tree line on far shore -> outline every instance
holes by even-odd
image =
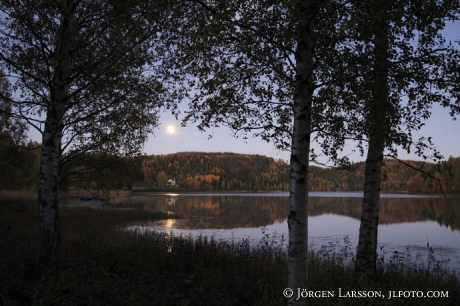
[[[162,184],[166,183],[166,179],[160,178],[175,179],[180,188],[193,190],[222,191],[234,191],[238,190],[253,191],[261,191],[288,190],[289,182],[289,165],[283,161],[259,155],[238,154],[230,153],[212,153],[189,152],[163,155],[154,155],[146,157],[142,167],[145,183]],[[433,193],[460,193],[460,157],[452,157],[437,164],[418,161],[411,161],[385,160],[382,190],[386,192]],[[354,163],[348,170],[310,166],[310,185],[312,191],[361,191],[364,175],[364,162]],[[409,164],[412,168],[402,163]],[[422,172],[415,170],[419,168]]]
[[[66,169],[65,189],[84,189],[104,191],[123,189],[131,189],[136,186],[160,188],[168,185],[168,180],[174,180],[176,189],[194,191],[289,191],[289,164],[281,159],[276,159],[261,155],[228,153],[196,152],[182,152],[173,154],[147,156],[140,158],[121,158],[113,156],[82,156]],[[402,161],[389,159],[385,160],[383,171],[384,178],[382,185],[382,192],[435,193],[460,194],[460,157],[451,156],[446,160],[436,163],[406,160]],[[3,141],[0,145],[0,153],[4,161],[12,162],[2,168],[0,183],[1,190],[7,189],[35,191],[37,178],[39,150],[36,143],[30,142],[24,147],[15,148]],[[311,191],[361,191],[364,174],[364,162],[357,162],[345,170],[315,166],[309,166]]]

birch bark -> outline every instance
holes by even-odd
[[[313,35],[317,5],[316,1],[299,2],[295,6],[299,13],[299,18],[297,46],[295,54],[296,63],[295,92],[293,110],[293,130],[290,163],[291,167],[290,183],[290,206],[288,218],[289,237],[288,256],[288,287],[297,292],[297,288],[307,288],[308,282],[308,173],[312,114],[311,115],[314,86],[313,81],[314,59],[313,55],[314,43]],[[300,299],[294,294],[288,301],[288,305],[306,305],[307,299]]]
[[[51,84],[50,100],[47,104],[47,110],[45,122],[45,128],[42,134],[42,148],[40,170],[40,176],[38,192],[40,228],[41,238],[41,248],[40,259],[43,265],[57,264],[61,254],[61,236],[59,212],[59,205],[60,195],[59,190],[61,181],[60,172],[62,150],[61,145],[64,125],[63,120],[65,112],[68,93],[68,79],[70,75],[71,55],[71,43],[73,35],[74,21],[73,11],[67,0],[60,1],[61,17],[61,29],[59,39],[56,48],[56,55],[57,59]]]

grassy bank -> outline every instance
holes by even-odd
[[[0,304],[7,305],[233,305],[285,305],[287,300],[283,297],[287,276],[287,265],[284,253],[275,246],[269,236],[256,247],[251,247],[247,241],[229,244],[202,237],[192,240],[159,233],[127,232],[120,228],[119,224],[143,220],[152,220],[165,217],[166,215],[136,211],[94,210],[87,208],[61,209],[64,255],[60,267],[52,271],[41,272],[35,264],[39,245],[37,212],[32,201],[23,200],[22,206],[16,202],[7,206],[2,202],[3,210],[0,217]],[[457,279],[440,270],[404,270],[397,261],[380,267],[380,278],[376,281],[371,281],[355,275],[350,267],[353,261],[352,252],[345,243],[343,248],[336,250],[325,248],[321,251],[311,255],[309,269],[310,291],[330,291],[336,294],[334,298],[309,298],[309,305],[457,305],[460,298],[460,286]],[[449,297],[434,299],[404,298],[387,299],[375,298],[338,298],[340,287],[343,295],[347,292],[362,290],[377,290],[388,296],[388,291],[414,290],[419,291],[448,291]]]

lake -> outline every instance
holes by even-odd
[[[288,234],[287,219],[289,199],[287,191],[279,193],[240,193],[218,194],[179,194],[175,193],[155,194],[141,194],[126,198],[113,199],[112,202],[118,207],[128,209],[141,209],[147,211],[168,211],[182,215],[184,219],[171,219],[134,225],[127,227],[131,229],[168,231],[175,235],[190,236],[195,237],[199,235],[213,237],[217,240],[232,241],[247,239],[254,244],[258,244],[264,235],[286,246]],[[379,247],[385,254],[385,258],[389,259],[396,252],[409,252],[412,257],[411,262],[415,262],[418,253],[420,257],[417,262],[427,262],[428,255],[427,244],[432,248],[437,260],[449,260],[448,267],[460,274],[460,198],[423,195],[389,194],[382,194],[378,240]],[[311,192],[309,207],[309,247],[317,251],[323,246],[334,246],[340,249],[344,244],[344,238],[348,237],[353,247],[357,245],[361,210],[362,192]]]

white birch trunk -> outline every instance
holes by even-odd
[[[59,204],[60,196],[59,191],[61,180],[61,160],[62,150],[61,145],[63,134],[64,125],[63,120],[68,97],[68,79],[70,74],[71,58],[71,42],[73,37],[74,17],[74,13],[68,1],[64,0],[60,2],[61,18],[61,30],[59,34],[56,49],[56,63],[50,90],[50,98],[48,102],[45,123],[45,128],[42,134],[42,145],[39,187],[38,193],[40,229],[41,237],[41,250],[40,259],[42,264],[46,266],[58,263],[61,253],[61,233],[59,213]]]
[[[59,192],[60,176],[59,172],[61,151],[62,123],[58,118],[58,113],[55,109],[51,109],[48,113],[45,125],[45,130],[42,137],[42,146],[40,172],[40,177],[38,193],[40,229],[41,235],[41,252],[40,256],[42,264],[47,265],[56,263],[59,259],[61,251],[61,235],[59,215]]]
[[[311,116],[313,93],[313,71],[314,67],[313,50],[313,38],[314,18],[316,14],[315,1],[301,2],[295,4],[300,14],[299,29],[296,53],[296,64],[297,70],[295,84],[296,89],[293,108],[294,114],[293,130],[290,165],[291,169],[290,179],[291,183],[290,190],[290,205],[288,219],[289,236],[288,255],[288,287],[292,289],[295,295],[288,299],[288,305],[306,305],[307,299],[298,299],[297,291],[308,287],[308,281],[308,172],[311,128]]]
[[[362,213],[359,232],[359,238],[356,262],[356,271],[363,273],[370,277],[374,276],[376,272],[377,250],[377,242],[380,204],[380,190],[381,186],[383,154],[383,143],[370,142],[368,151],[365,168],[364,195],[362,205]]]

